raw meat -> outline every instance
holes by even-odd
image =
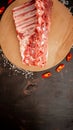
[[[12,10],[13,12],[13,17],[16,29],[17,35],[17,37],[19,41],[20,47],[20,51],[22,59],[22,62],[27,65],[31,66],[31,65],[35,66],[39,66],[42,67],[46,65],[48,54],[48,33],[50,30],[50,25],[51,21],[50,18],[52,6],[53,4],[51,0],[30,0],[26,2],[18,7],[16,7]]]

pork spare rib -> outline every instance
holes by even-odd
[[[51,14],[52,4],[53,4],[51,0],[27,0],[29,1],[25,2],[21,5],[17,7],[13,8],[12,13],[13,11],[13,15],[14,23],[16,28],[17,36],[19,42],[20,48],[20,53],[22,58],[22,62],[27,65],[32,66],[30,65],[42,67],[46,65],[48,54],[48,32],[50,31],[51,17],[50,18]]]

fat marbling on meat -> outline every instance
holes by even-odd
[[[19,42],[20,48],[20,53],[22,58],[22,62],[27,65],[32,66],[30,65],[42,67],[46,65],[48,54],[48,33],[50,30],[51,19],[50,15],[51,17],[51,12],[52,6],[53,4],[51,0],[27,0],[29,1],[25,2],[21,5],[17,7],[13,8],[12,13],[13,11],[13,16],[14,22],[16,29],[17,37]]]

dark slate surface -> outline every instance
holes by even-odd
[[[67,62],[65,58],[61,63],[63,63],[65,64],[65,68],[59,73],[55,72],[56,66],[48,70],[42,72],[32,73],[20,70],[10,63],[4,56],[2,50],[0,50],[0,130],[47,130],[73,130],[73,57],[72,60],[69,62]],[[52,76],[51,77],[46,79],[42,79],[41,75],[45,72],[48,72],[46,71],[50,71],[52,72]],[[71,49],[71,52],[73,56],[73,49]]]
[[[4,128],[10,130],[35,130],[73,130],[73,59],[69,62],[65,61],[67,60],[65,59],[60,63],[64,63],[65,64],[65,68],[59,73],[58,74],[55,70],[56,66],[48,71],[50,71],[52,72],[52,76],[51,77],[46,79],[42,79],[41,74],[42,76],[43,72],[48,72],[46,71],[35,73],[31,76],[28,75],[27,78],[21,73],[23,72],[16,72],[17,69],[9,69],[8,62],[6,67],[5,65],[5,59],[3,59],[2,54],[2,52],[1,51],[0,62],[1,60],[0,65],[0,128],[2,125],[2,130],[4,130]],[[71,52],[73,56],[73,49],[71,49]],[[8,69],[7,67],[8,65]]]

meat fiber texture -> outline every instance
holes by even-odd
[[[20,53],[22,58],[22,62],[27,65],[30,66],[35,66],[44,67],[46,65],[48,54],[48,33],[50,30],[51,18],[50,18],[52,6],[52,1],[50,0],[30,0],[17,7],[13,8],[12,13],[13,11],[13,17],[16,29],[18,41],[19,41],[20,49]]]

